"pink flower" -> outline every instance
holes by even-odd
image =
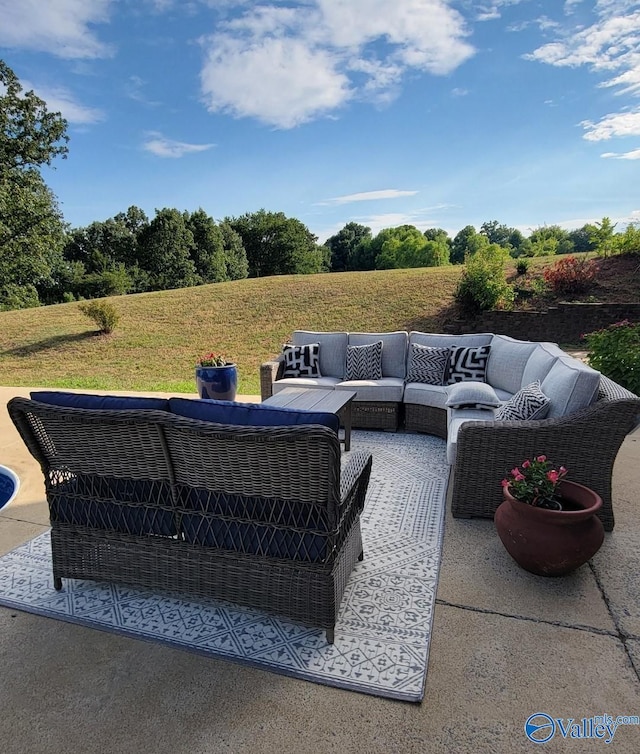
[[[554,470],[551,470],[547,472],[546,476],[548,480],[555,484],[558,480],[559,479],[559,475],[558,471]]]
[[[541,455],[537,457],[536,460],[537,461],[541,463],[546,461],[547,459],[546,455]]]
[[[521,481],[525,479],[525,478],[520,471],[518,467],[515,467],[511,472],[512,476],[516,479],[514,480]]]
[[[503,488],[507,488],[510,484],[509,480],[507,479],[503,479],[501,482],[501,484]]]
[[[561,466],[559,470],[559,474],[563,476],[566,475],[567,471],[567,469],[563,466]]]
[[[522,467],[525,468],[529,468],[531,465],[531,461],[527,459],[522,463]]]

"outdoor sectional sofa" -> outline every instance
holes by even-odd
[[[623,438],[636,427],[640,416],[640,398],[553,344],[518,340],[498,334],[480,333],[454,335],[417,332],[364,333],[295,331],[290,342],[294,346],[317,346],[319,376],[283,376],[284,358],[282,354],[260,366],[262,400],[283,388],[293,386],[356,391],[351,422],[354,427],[394,430],[403,426],[406,430],[430,433],[447,439],[447,459],[451,468],[450,493],[454,517],[491,517],[502,500],[500,482],[510,470],[532,455],[544,454],[569,470],[569,478],[595,489],[604,501],[600,516],[607,531],[614,527],[611,493],[612,468]],[[345,379],[348,356],[357,353],[349,347],[359,347],[381,343],[381,375],[379,379]],[[527,403],[532,383],[546,397],[545,410],[532,411],[535,418],[505,418],[514,403]],[[432,352],[448,360],[441,381],[422,378],[419,359]],[[451,378],[459,381],[448,384],[447,369]]]
[[[41,465],[50,515],[54,588],[62,589],[62,579],[90,579],[144,586],[230,601],[273,613],[325,631],[331,644],[340,603],[352,568],[363,557],[360,520],[371,469],[371,456],[361,451],[341,457],[337,416],[216,401],[99,396],[41,391],[30,399],[14,398],[8,404],[9,414],[29,450]]]

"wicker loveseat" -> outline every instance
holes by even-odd
[[[320,377],[284,377],[282,356],[261,364],[262,399],[288,386],[356,390],[352,421],[354,427],[393,429],[403,426],[407,430],[433,434],[447,439],[447,459],[451,467],[450,492],[454,517],[492,517],[502,498],[499,482],[509,470],[533,454],[543,453],[569,469],[571,478],[593,488],[604,498],[600,516],[607,531],[614,526],[611,491],[613,465],[623,439],[637,426],[640,415],[640,399],[553,344],[519,340],[487,332],[455,335],[417,332],[369,333],[327,333],[295,330],[292,337],[293,345],[319,344]],[[482,387],[491,400],[475,396],[479,384],[472,379],[455,384],[433,384],[412,380],[412,350],[422,349],[489,349]],[[496,420],[496,411],[526,386],[537,381],[550,402],[547,417],[533,420]],[[348,346],[382,341],[382,380],[345,380],[345,356]],[[468,400],[453,400],[465,390],[470,391]]]
[[[332,643],[337,614],[350,571],[362,554],[360,519],[370,474],[371,456],[354,451],[343,464],[336,427],[307,423],[289,426],[236,426],[191,418],[185,415],[210,402],[179,400],[146,404],[148,408],[111,408],[123,400],[100,397],[99,408],[79,408],[14,397],[8,404],[9,414],[29,450],[41,465],[50,513],[54,587],[61,590],[63,578],[95,579],[190,593],[248,605],[326,631],[327,640]]]

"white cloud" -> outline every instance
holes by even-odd
[[[124,87],[126,95],[131,99],[142,104],[150,106],[157,106],[161,104],[160,102],[148,98],[144,93],[144,88],[147,84],[143,79],[136,75],[131,75],[126,83]]]
[[[465,40],[467,32],[463,17],[444,0],[348,0],[307,0],[286,7],[271,5],[253,5],[237,18],[220,24],[216,33],[201,40],[205,50],[205,60],[201,73],[202,94],[209,110],[227,112],[237,117],[253,117],[279,128],[289,128],[331,113],[355,98],[385,102],[392,99],[405,72],[415,70],[445,76],[474,54],[474,50]]]
[[[640,148],[624,153],[615,153],[611,152],[603,153],[600,157],[607,158],[619,159],[630,160],[640,160]]]
[[[580,123],[586,131],[584,138],[590,141],[600,141],[610,139],[614,137],[635,136],[640,136],[640,109],[633,111],[609,114],[601,118],[597,123],[587,120]]]
[[[178,158],[182,157],[186,154],[202,152],[213,148],[216,144],[193,144],[172,140],[165,137],[160,132],[149,132],[142,148],[157,156],[165,158]]]
[[[419,191],[409,190],[385,189],[358,193],[336,197],[330,199],[320,203],[324,205],[330,204],[340,205],[355,202],[377,200],[384,200],[416,195]]]
[[[348,78],[337,69],[334,59],[326,50],[308,48],[302,41],[290,38],[279,39],[267,37],[254,44],[232,38],[219,37],[214,40],[201,74],[202,89],[209,110],[228,112],[237,117],[250,116],[282,128],[291,128],[337,108],[350,97],[350,88]]]
[[[108,22],[111,0],[0,0],[0,46],[11,48],[26,49],[50,53],[62,58],[88,58],[107,57],[112,54],[111,48],[99,40],[89,26]]]

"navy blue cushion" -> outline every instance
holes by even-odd
[[[246,426],[284,426],[308,424],[315,424],[329,427],[337,433],[339,428],[339,419],[335,414],[323,412],[317,412],[270,406],[262,404],[222,401],[206,399],[196,400],[176,398],[170,398],[169,403],[169,409],[174,414],[190,418],[224,424]]]
[[[32,400],[52,405],[67,407],[87,409],[107,409],[111,410],[124,409],[144,409],[169,410],[169,400],[163,398],[128,396],[105,396],[92,394],[72,393],[56,391],[33,391],[30,395]]]

